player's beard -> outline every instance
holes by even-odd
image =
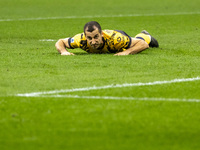
[[[103,37],[101,42],[101,40],[97,41],[95,44],[91,44],[90,42],[90,46],[94,49],[101,49],[104,44]]]
[[[91,45],[93,49],[98,49],[100,45],[101,44],[95,44]]]

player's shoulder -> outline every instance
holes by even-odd
[[[117,36],[117,32],[114,30],[103,30],[103,36],[105,40],[108,39],[110,40],[108,41],[113,40],[113,41],[117,38],[116,34]]]
[[[71,38],[83,40],[85,39],[85,34],[83,33],[79,33],[77,34]]]
[[[104,35],[108,36],[112,36],[114,32],[114,30],[104,29],[106,30],[102,30],[103,34]]]
[[[68,41],[70,48],[82,48],[86,45],[87,45],[86,39],[84,33],[79,33],[70,38],[69,39]]]

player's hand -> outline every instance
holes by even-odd
[[[129,55],[129,53],[125,51],[124,51],[122,52],[120,52],[113,55],[117,56],[128,55]]]
[[[62,52],[61,55],[75,55],[73,53],[67,52]]]

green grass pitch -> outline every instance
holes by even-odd
[[[103,0],[99,1],[93,0],[28,0],[0,0],[0,68],[1,72],[0,77],[0,150],[119,150],[199,150],[200,146],[200,39],[200,0],[167,0],[163,1],[155,0],[132,1],[128,0]],[[101,24],[103,29],[115,29],[122,30],[133,36],[145,29],[153,35],[160,43],[160,48],[151,48],[136,55],[123,56],[88,54],[79,49],[71,50],[76,56],[60,56],[54,46],[58,39],[72,36],[83,31],[84,23],[95,19]],[[42,92],[34,96],[29,93]],[[173,79],[181,79],[185,82],[179,82]],[[138,86],[141,82],[144,86]],[[16,94],[26,94],[29,96],[21,95]]]

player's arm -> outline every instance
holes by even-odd
[[[124,55],[135,54],[140,52],[148,48],[149,48],[149,47],[148,43],[143,40],[135,38],[132,38],[132,42],[130,48],[129,48],[126,50],[122,52],[117,53],[114,55]]]
[[[55,46],[58,51],[61,55],[74,55],[74,54],[67,51],[67,49],[71,48],[70,47],[68,43],[69,38],[64,38],[66,39],[60,39],[56,42]]]

